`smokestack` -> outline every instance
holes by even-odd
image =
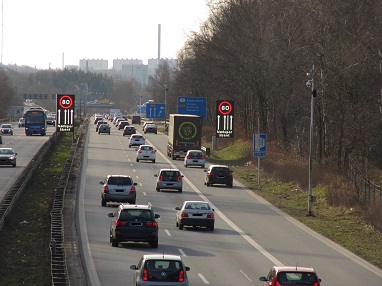
[[[158,66],[159,68],[160,58],[160,46],[161,42],[160,44],[161,38],[161,24],[158,24]]]

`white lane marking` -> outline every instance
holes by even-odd
[[[142,187],[142,183],[139,183],[139,186]]]
[[[133,172],[136,172],[135,168],[134,170],[133,168]]]
[[[186,257],[187,256],[183,250],[182,249],[178,249],[179,253],[180,252],[182,256]]]
[[[198,273],[198,275],[205,284],[211,284],[209,282],[202,274]]]
[[[143,195],[146,196],[147,195],[146,192],[143,192]]]
[[[166,234],[169,236],[171,236],[171,234],[166,228],[165,230]]]
[[[240,271],[251,283],[252,281],[241,269]]]

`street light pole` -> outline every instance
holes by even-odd
[[[313,150],[313,127],[314,119],[313,121],[314,115],[314,100],[316,96],[316,91],[314,88],[314,80],[315,72],[314,64],[311,70],[306,74],[312,78],[306,83],[307,87],[311,87],[311,104],[310,125],[310,140],[309,161],[309,181],[308,202],[308,211],[307,216],[313,216],[312,209],[312,204],[314,200],[314,198],[312,195],[312,180]]]
[[[167,84],[164,84],[165,91],[164,96],[165,94],[165,124],[166,126],[167,114],[167,94],[168,88]]]

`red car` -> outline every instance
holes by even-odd
[[[301,286],[320,286],[321,279],[319,279],[314,269],[310,267],[290,266],[274,266],[270,271],[266,277],[260,277],[259,280],[264,282],[262,286],[285,286],[283,285],[294,286],[296,285]]]

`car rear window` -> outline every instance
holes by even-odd
[[[112,185],[132,185],[132,181],[131,178],[127,177],[110,177],[107,182],[107,184]]]
[[[163,181],[178,181],[178,177],[180,176],[180,172],[178,171],[162,171],[160,175],[162,177]]]
[[[210,204],[205,203],[193,202],[191,203],[187,203],[185,207],[185,209],[196,209],[205,210],[209,210],[211,209],[209,205]]]
[[[198,159],[202,158],[203,153],[201,152],[189,152],[189,154],[190,158],[194,159]]]
[[[144,209],[146,210],[134,209],[124,209],[126,210],[122,210],[120,215],[119,219],[126,220],[131,220],[129,219],[136,220],[153,220],[152,212],[150,210]]]
[[[229,168],[223,167],[213,167],[212,170],[214,172],[224,173],[228,173],[230,172]]]
[[[153,150],[153,147],[149,146],[141,146],[141,150],[144,150],[149,151]]]
[[[303,272],[280,272],[277,277],[277,281],[282,283],[283,284],[296,284],[313,285],[316,281],[317,283],[316,278],[317,280],[315,273]]]
[[[183,268],[182,265],[180,261],[168,260],[147,260],[144,267],[148,272],[148,281],[154,281],[173,282],[177,282],[179,281],[180,271],[184,269]]]

